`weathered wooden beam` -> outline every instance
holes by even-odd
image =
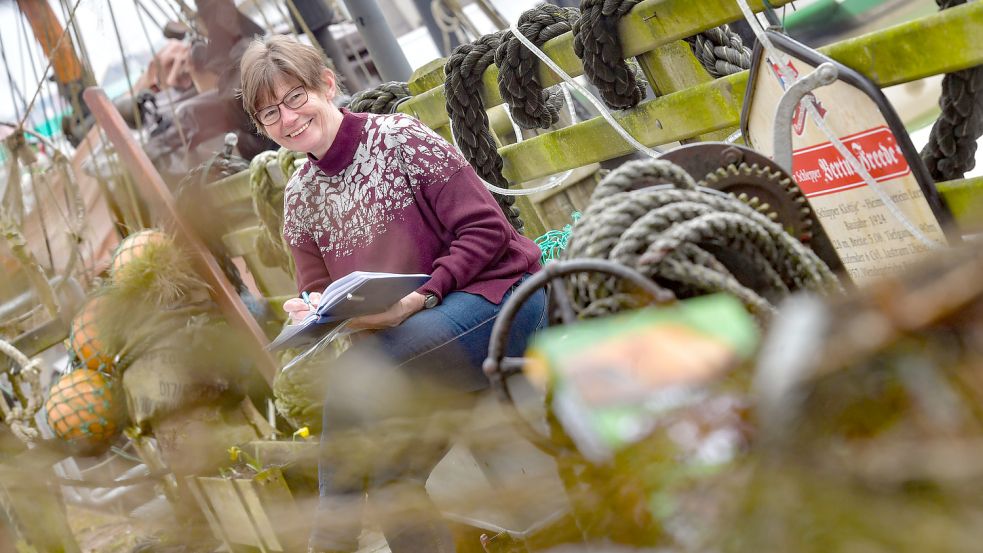
[[[983,177],[974,177],[976,178],[963,179],[937,183],[937,188],[952,212],[960,229],[966,233],[983,232],[983,219],[979,216],[983,215]]]
[[[867,76],[880,86],[885,87],[973,67],[983,62],[983,43],[980,39],[980,34],[983,30],[983,5],[979,2],[969,2],[964,5],[858,37],[839,42],[819,49],[834,59]]]
[[[983,41],[975,40],[983,28],[983,2],[972,2],[927,17],[870,34],[822,49],[825,53],[871,78],[880,86],[909,82],[927,76],[983,64]],[[634,109],[616,113],[616,117],[634,137],[647,146],[655,146],[696,136],[737,125],[748,79],[747,71],[642,103]],[[606,160],[630,153],[634,150],[602,118],[598,117],[570,127],[535,137],[519,144],[504,147],[500,151],[505,161],[504,174],[512,182],[522,182],[582,165]],[[915,48],[929,53],[909,59],[892,57]]]
[[[741,107],[748,77],[745,72],[642,103],[634,109],[616,113],[615,118],[638,140],[650,147],[693,137],[736,125],[739,121]],[[505,162],[503,173],[511,181],[526,181],[590,163],[611,159],[631,153],[635,150],[600,116],[572,126],[532,138],[519,144],[503,147],[500,152]]]
[[[741,17],[740,9],[734,0],[644,0],[619,21],[619,33],[626,58],[640,55],[664,45]],[[413,115],[432,128],[439,128],[449,123],[445,108],[446,98],[443,87],[443,65],[435,65],[414,76],[411,86],[415,97],[399,106],[400,111]],[[545,43],[542,50],[565,71],[573,76],[583,75],[583,66],[573,51],[573,33],[567,33]],[[497,66],[491,65],[483,76],[484,85],[482,93],[486,108],[502,103],[497,84]],[[541,62],[539,68],[539,81],[545,86],[557,84],[560,79]],[[764,8],[762,0],[750,0],[749,4],[754,11],[760,11]],[[788,3],[792,0],[770,0],[770,4],[777,7]],[[416,90],[427,90],[420,94]]]
[[[264,347],[269,341],[262,329],[250,313],[202,241],[179,213],[173,196],[157,170],[129,132],[121,116],[101,88],[92,87],[85,90],[83,97],[99,125],[103,128],[124,164],[131,173],[149,205],[155,210],[159,219],[173,231],[180,242],[188,246],[195,267],[211,288],[214,298],[232,327],[243,332],[247,348],[252,350],[257,368],[271,387],[278,368],[277,363]]]
[[[694,54],[688,43],[682,39],[671,43],[663,45],[652,51],[640,55],[636,57],[650,85],[657,96],[663,96],[684,90],[691,87],[706,84],[714,80]],[[696,138],[705,141],[722,141],[732,132],[732,128],[728,128]]]

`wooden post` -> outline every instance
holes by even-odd
[[[276,362],[265,348],[268,339],[201,240],[178,212],[174,198],[164,181],[145,153],[130,134],[123,119],[102,89],[96,86],[85,89],[83,96],[97,122],[105,131],[110,141],[133,177],[135,183],[156,213],[157,218],[176,234],[177,239],[188,247],[197,270],[211,287],[213,296],[232,326],[244,332],[253,351],[257,367],[268,383],[272,385],[278,366]]]
[[[692,51],[688,43],[682,39],[658,47],[654,50],[642,54],[636,57],[654,92],[659,96],[663,96],[695,86],[710,82],[714,79],[703,67]],[[724,141],[737,127],[733,127],[698,136],[696,141]]]
[[[75,53],[71,36],[64,36],[59,46],[59,38],[65,32],[47,0],[17,0],[17,5],[29,22],[35,37],[41,45],[46,56],[51,60],[55,76],[59,83],[66,84],[82,80],[83,75],[82,67]]]

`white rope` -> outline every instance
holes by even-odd
[[[547,191],[563,184],[569,176],[573,173],[573,168],[557,175],[553,175],[545,184],[532,188],[520,188],[512,189],[502,188],[487,182],[482,179],[482,181],[488,189],[498,194],[508,196],[526,196]],[[568,109],[568,113],[572,124],[579,122],[573,105],[573,99],[565,83],[560,83],[560,87],[562,92]],[[516,144],[521,143],[523,139],[520,128],[512,117],[508,104],[503,104],[504,108],[510,119],[514,131],[516,135]]]
[[[639,151],[655,159],[659,159],[662,152],[656,148],[649,148],[633,137],[614,117],[608,108],[585,88],[578,83],[531,41],[518,30],[517,23],[512,23],[510,29],[515,37],[521,42],[535,55],[570,86],[585,96],[599,111],[602,116],[625,140]]]
[[[461,20],[452,12],[447,9],[442,0],[432,0],[431,5],[431,10],[434,20],[441,31],[441,37],[443,45],[443,52],[451,52],[450,36],[452,32],[459,42],[467,42],[467,36],[463,29]]]
[[[932,249],[943,249],[946,245],[930,238],[921,231],[913,222],[908,219],[891,197],[869,173],[858,159],[854,156],[825,123],[816,110],[815,97],[811,95],[803,99],[803,105],[815,125],[827,138],[841,156],[850,163],[854,170],[878,196],[896,220],[914,237],[923,244]],[[767,53],[777,64],[783,80],[790,85],[799,79],[792,73],[787,64],[788,58],[779,50],[773,44],[748,4],[746,0],[737,0],[738,5],[756,37]]]
[[[531,41],[519,31],[516,23],[512,23],[510,29],[515,37],[552,70],[564,81],[561,85],[565,84],[583,94],[598,110],[604,119],[631,145],[639,151],[657,160],[660,158],[662,152],[657,148],[649,148],[633,137],[614,117],[607,107],[584,87],[578,83]],[[558,186],[572,173],[572,168],[558,177],[538,187],[527,189],[510,189],[502,188],[482,180],[483,184],[490,190],[498,194],[508,196],[525,196],[545,191]],[[571,119],[576,121],[569,89],[563,88],[565,99],[572,114]],[[516,127],[517,140],[521,141],[521,135]],[[453,139],[453,128],[451,132]]]

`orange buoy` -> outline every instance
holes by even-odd
[[[111,264],[111,274],[114,275],[125,265],[142,254],[147,245],[157,243],[167,242],[171,240],[170,236],[160,230],[152,229],[146,229],[129,235],[119,244],[114,253]]]
[[[73,320],[71,326],[70,345],[75,357],[81,366],[90,369],[111,372],[113,368],[113,360],[105,350],[104,343],[99,338],[96,323],[99,316],[100,296],[95,296],[87,302]]]
[[[45,402],[45,409],[48,425],[59,438],[90,448],[107,443],[116,435],[119,429],[119,419],[121,411],[115,401],[115,397],[107,377],[98,371],[82,368],[64,375],[52,386]]]

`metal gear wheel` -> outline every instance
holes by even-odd
[[[659,157],[678,164],[703,186],[731,193],[772,218],[791,234],[807,245],[836,272],[842,270],[842,265],[832,245],[806,199],[792,179],[779,165],[759,152],[741,145],[715,142],[702,142],[682,146],[669,151]]]
[[[756,163],[750,164],[741,162],[716,169],[703,177],[699,185],[730,193],[778,223],[790,234],[807,245],[812,241],[818,222],[805,197],[787,174]]]

